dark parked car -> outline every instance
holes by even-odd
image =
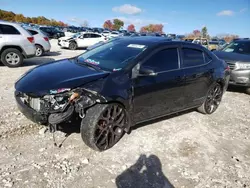
[[[233,85],[243,86],[246,87],[246,91],[249,95],[250,93],[250,40],[246,39],[242,39],[242,40],[238,39],[233,41],[225,47],[220,51],[215,51],[214,53],[220,58],[226,61],[230,67],[231,71],[230,84]]]
[[[63,37],[65,36],[64,32],[60,31],[55,28],[51,27],[41,27],[38,29],[42,30],[49,38],[59,39],[57,38]]]
[[[29,71],[15,83],[15,97],[19,108],[26,117],[37,123],[48,125],[54,129],[61,123],[70,120],[78,114],[81,118],[81,135],[84,142],[93,149],[101,151],[108,149],[115,145],[121,138],[133,125],[170,114],[194,108],[205,114],[211,114],[218,108],[229,79],[229,69],[225,62],[203,47],[199,45],[182,42],[170,42],[161,37],[125,37],[118,40],[113,40],[74,58],[61,60],[39,66]]]

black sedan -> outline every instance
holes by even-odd
[[[65,36],[64,32],[58,30],[58,29],[51,27],[41,27],[38,29],[42,30],[49,38],[59,39],[57,38],[63,37]]]
[[[203,47],[199,45],[182,42],[172,42],[160,37],[126,37],[118,40],[114,40],[88,51],[77,57],[57,61],[39,66],[29,71],[15,83],[15,97],[19,108],[25,116],[35,122],[55,128],[59,125],[70,120],[77,115],[81,117],[81,135],[84,142],[93,149],[100,151],[108,149],[115,145],[125,133],[130,131],[131,127],[139,123],[189,109],[198,109],[201,113],[208,114],[215,112],[221,101],[223,94],[227,87],[229,79],[229,68],[223,60],[219,60],[215,55]]]

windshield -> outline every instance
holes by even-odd
[[[86,52],[78,57],[78,62],[81,63],[85,63],[94,65],[100,68],[101,69],[111,71],[116,71],[120,70],[125,67],[128,63],[130,61],[137,57],[137,56],[147,48],[145,45],[137,44],[132,44],[126,41],[114,40],[112,41],[107,43]]]
[[[81,33],[77,33],[73,35],[72,38],[75,38],[81,35]]]
[[[232,42],[223,48],[222,51],[227,52],[231,52],[245,54],[250,54],[250,41],[248,42],[243,42],[235,41],[233,42]]]

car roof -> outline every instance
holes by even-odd
[[[170,39],[162,37],[152,36],[143,36],[145,37],[138,36],[132,37],[128,37],[124,36],[126,37],[120,37],[120,40],[124,40],[124,41],[136,44],[142,44],[147,46],[151,46],[163,44],[170,44],[168,45],[175,44],[184,44],[191,45],[196,47],[199,46],[199,45],[186,42],[180,41],[171,41]]]
[[[6,21],[4,20],[0,20],[0,24],[3,24],[15,26],[20,26],[21,28],[21,25],[19,23]]]
[[[250,39],[235,39],[237,40],[233,40],[233,42],[250,42]]]

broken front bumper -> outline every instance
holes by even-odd
[[[43,124],[43,125],[48,123],[48,116],[47,116],[36,111],[28,106],[24,103],[23,102],[20,97],[20,93],[16,91],[15,93],[15,97],[17,104],[17,105],[19,109],[25,116],[26,117],[32,121],[39,124]]]

